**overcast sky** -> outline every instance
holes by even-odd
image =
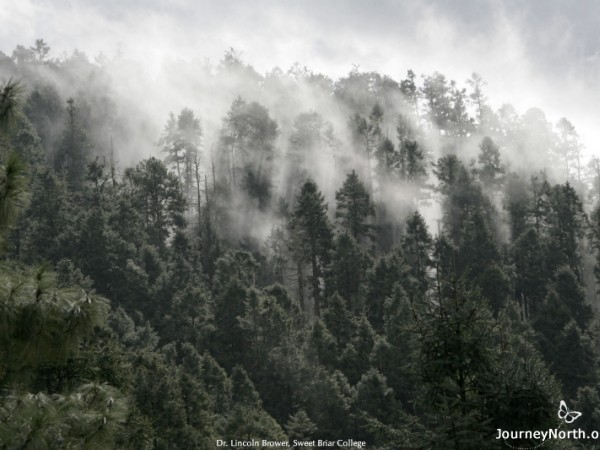
[[[399,79],[410,67],[418,74],[439,71],[461,83],[475,70],[488,82],[487,93],[494,106],[509,101],[521,112],[534,105],[543,109],[552,121],[565,116],[575,124],[590,154],[600,154],[599,76],[600,72],[600,2],[593,0],[439,0],[294,0],[213,1],[201,0],[71,0],[0,0],[0,50],[10,55],[17,44],[30,45],[41,36],[52,48],[52,57],[79,48],[92,58],[101,52],[111,56],[119,47],[128,56],[145,61],[149,70],[157,70],[164,58],[178,57],[183,59],[204,58],[217,62],[230,46],[243,53],[243,58],[262,73],[276,66],[286,69],[296,62],[335,78],[348,72],[354,63],[364,70],[375,70]]]

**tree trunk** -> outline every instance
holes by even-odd
[[[313,254],[311,258],[312,268],[312,282],[314,302],[314,309],[315,317],[320,317],[320,299],[319,276],[319,270],[316,256]]]
[[[301,307],[304,312],[306,312],[306,308],[304,294],[304,279],[301,262],[299,261],[297,264],[297,272],[298,282],[299,296]]]

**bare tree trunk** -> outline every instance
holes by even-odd
[[[194,161],[195,177],[197,190],[197,202],[198,218],[198,222],[199,230],[201,230],[201,221],[202,217],[201,210],[201,190],[200,186],[201,182],[200,178],[199,161],[198,157],[196,154]]]

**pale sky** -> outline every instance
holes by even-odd
[[[600,2],[592,0],[561,1],[557,0],[378,0],[256,0],[252,1],[124,0],[0,0],[0,51],[10,55],[17,44],[29,45],[41,37],[52,46],[51,57],[78,48],[92,58],[101,52],[111,56],[119,48],[128,56],[146,62],[149,71],[158,70],[164,58],[205,59],[217,62],[230,46],[243,53],[243,59],[262,73],[276,66],[286,69],[296,62],[335,78],[346,74],[355,63],[362,70],[375,70],[400,80],[410,67],[418,74],[440,71],[461,84],[476,70],[487,82],[487,93],[494,107],[506,102],[511,103],[522,113],[529,107],[540,107],[554,123],[564,115],[573,122],[587,148],[586,154],[600,154],[600,91],[598,87],[600,66]]]

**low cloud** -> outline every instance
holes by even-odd
[[[52,47],[54,57],[77,48],[92,58],[101,53],[111,56],[119,52],[144,64],[149,79],[161,79],[164,68],[170,59],[218,61],[230,46],[240,51],[247,62],[263,73],[277,66],[286,69],[296,62],[335,78],[347,73],[355,63],[362,70],[374,70],[400,79],[410,67],[418,74],[440,71],[461,84],[475,70],[488,82],[487,94],[495,107],[505,102],[512,103],[521,113],[533,106],[542,108],[553,123],[565,115],[576,125],[589,154],[600,144],[600,133],[596,130],[600,117],[595,107],[600,99],[595,83],[600,66],[597,30],[600,6],[591,2],[568,4],[556,0],[531,2],[503,1],[382,1],[377,3],[355,0],[283,2],[260,0],[255,2],[221,1],[102,1],[55,1],[23,0],[6,4],[0,12],[0,50],[9,55],[17,44],[27,44],[42,36]]]

